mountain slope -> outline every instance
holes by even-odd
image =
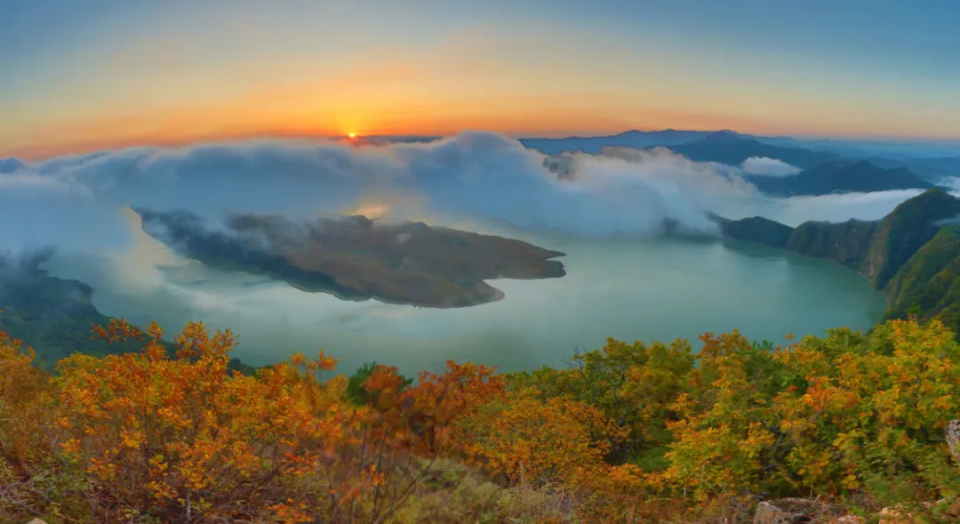
[[[740,135],[727,131],[721,131],[709,135],[695,141],[671,147],[672,150],[687,157],[692,160],[703,162],[714,162],[732,165],[740,165],[747,159],[751,157],[764,157],[776,159],[802,169],[807,169],[831,162],[841,161],[841,157],[835,154],[812,151],[804,149],[785,147],[763,143],[753,138]]]
[[[928,180],[936,181],[948,177],[960,177],[960,157],[911,158],[900,159],[894,158],[876,157],[869,160],[878,166],[890,168],[905,168]]]
[[[952,219],[960,215],[960,200],[939,189],[931,189],[922,194],[903,202],[881,221],[872,239],[869,252],[860,271],[870,279],[877,288],[883,288],[906,261],[937,234],[939,222]]]
[[[49,367],[59,360],[74,352],[103,356],[106,352],[104,343],[91,341],[91,328],[94,323],[106,324],[110,318],[100,313],[91,303],[92,289],[82,282],[51,277],[38,267],[50,256],[44,252],[17,259],[0,256],[0,327],[8,332],[12,337],[23,340],[37,351],[37,359],[42,366]]]
[[[905,168],[885,169],[865,161],[852,162],[840,161],[821,165],[792,176],[781,177],[759,176],[747,176],[748,180],[764,193],[783,196],[808,195],[820,195],[841,192],[867,192],[906,189],[929,189],[935,186],[931,183],[923,180]]]
[[[18,257],[0,255],[0,329],[34,349],[38,365],[51,371],[57,361],[77,352],[90,355],[99,356],[127,351],[136,351],[139,346],[134,343],[109,343],[91,338],[91,329],[94,324],[107,325],[112,318],[98,311],[91,301],[93,289],[82,282],[53,277],[40,267],[53,253],[45,251]],[[230,369],[250,374],[254,369],[232,357],[229,364]],[[168,350],[172,350],[174,345],[166,343]]]
[[[641,149],[658,146],[674,146],[694,141],[710,135],[713,131],[692,131],[667,129],[660,131],[640,131],[634,130],[610,136],[590,137],[542,138],[523,138],[519,140],[525,147],[537,150],[545,154],[554,155],[567,151],[578,151],[595,154],[600,153],[602,148],[610,146],[629,147]]]
[[[854,269],[859,270],[868,254],[878,223],[873,221],[865,221],[852,220],[842,223],[806,222],[794,229],[790,235],[787,244],[787,249],[810,256],[834,260]]]
[[[960,328],[960,226],[952,225],[941,228],[934,237],[928,242],[902,266],[888,286],[888,298],[891,303],[886,318],[905,318],[912,313],[917,313],[923,321],[938,317],[953,329]]]

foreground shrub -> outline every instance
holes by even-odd
[[[915,516],[951,515],[960,479],[943,434],[947,421],[960,417],[960,348],[943,324],[891,321],[865,334],[842,329],[781,348],[750,342],[738,333],[703,336],[699,355],[683,340],[667,345],[609,341],[603,349],[576,356],[572,367],[504,376],[487,367],[449,362],[444,373],[422,373],[412,382],[387,365],[367,365],[351,379],[333,373],[335,362],[321,354],[312,360],[299,355],[249,375],[230,370],[231,332],[208,333],[201,324],[190,324],[169,344],[158,325],[142,330],[121,320],[93,330],[108,343],[140,348],[138,352],[101,357],[75,355],[60,362],[56,377],[35,368],[31,351],[0,332],[0,521],[22,522],[39,515],[49,522],[460,522],[748,522],[759,500],[809,496],[871,516],[894,504]]]

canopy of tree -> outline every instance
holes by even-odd
[[[312,360],[300,355],[248,375],[227,370],[235,337],[229,332],[208,333],[201,324],[191,324],[173,339],[175,355],[164,347],[162,329],[154,324],[143,330],[120,320],[93,330],[102,343],[138,346],[137,352],[99,356],[76,354],[61,361],[54,376],[33,365],[31,350],[0,334],[0,520],[22,522],[38,515],[50,522],[260,522],[684,522],[748,521],[759,500],[812,495],[867,516],[884,506],[956,497],[960,484],[943,428],[960,413],[960,346],[941,322],[889,321],[866,334],[842,328],[783,347],[752,343],[737,333],[703,335],[703,349],[696,355],[688,342],[654,343],[608,341],[604,348],[576,355],[571,367],[504,375],[482,366],[449,362],[446,372],[407,379],[388,366],[365,366],[353,379],[333,373],[335,362],[321,353]],[[941,507],[929,504],[925,510],[933,518]]]

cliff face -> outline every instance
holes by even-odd
[[[787,249],[810,256],[834,260],[854,269],[859,270],[868,253],[872,239],[877,228],[877,222],[851,220],[843,223],[809,222],[804,223],[792,230],[787,243]]]

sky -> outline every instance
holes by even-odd
[[[594,1],[534,0],[433,1],[263,0],[0,0],[0,156],[41,157],[142,144],[158,145],[252,136],[302,136],[394,134],[449,135],[465,130],[487,130],[514,136],[608,135],[630,129],[732,129],[750,134],[960,140],[960,3],[953,0],[672,0]]]

